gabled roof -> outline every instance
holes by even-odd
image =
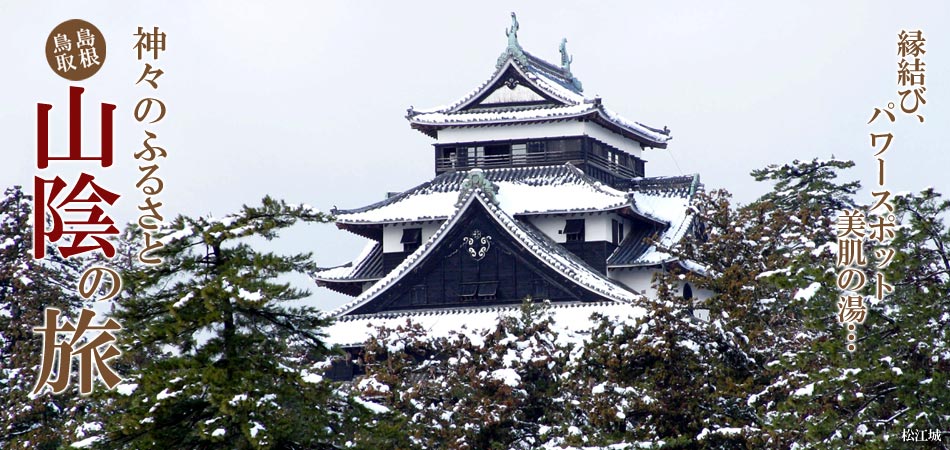
[[[642,178],[633,180],[630,194],[636,209],[667,224],[663,227],[655,228],[643,227],[632,230],[616,250],[607,259],[607,268],[654,266],[675,260],[673,256],[658,249],[657,245],[644,242],[646,238],[656,235],[657,241],[662,247],[669,247],[681,241],[692,224],[693,218],[690,207],[690,203],[695,192],[700,187],[699,174],[686,176]]]
[[[665,148],[670,139],[669,130],[650,127],[640,123],[626,120],[604,107],[599,97],[587,98],[582,95],[579,82],[568,69],[556,66],[521,50],[519,45],[513,49],[510,45],[500,58],[493,75],[476,89],[452,104],[424,110],[409,109],[407,117],[412,127],[433,137],[437,136],[438,130],[449,127],[461,127],[572,120],[589,120],[625,137],[639,142],[646,147]]]
[[[488,214],[514,241],[539,261],[576,285],[601,299],[619,302],[632,302],[640,297],[608,279],[542,233],[525,224],[519,223],[492,202],[491,198],[478,186],[462,194],[453,213],[431,237],[388,274],[354,300],[333,311],[332,315],[339,317],[351,313],[381,295],[412,271],[439,245],[444,237],[459,224],[463,213],[477,204],[484,208]]]
[[[614,210],[630,206],[630,201],[625,192],[612,188],[594,180],[572,165],[488,169],[483,170],[486,179],[498,187],[497,198],[501,207],[507,214],[512,215],[594,212]],[[445,219],[455,211],[455,205],[468,171],[444,173],[427,182],[379,202],[361,208],[345,210],[336,209],[332,211],[339,225],[377,224]]]

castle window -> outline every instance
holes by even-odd
[[[467,155],[468,159],[467,166],[478,166],[484,161],[485,155],[485,151],[484,147],[467,147]]]
[[[511,149],[512,160],[513,164],[525,164],[527,161],[527,145],[523,143],[519,144],[512,144]]]
[[[563,232],[566,236],[566,242],[583,242],[585,239],[585,219],[567,219]]]
[[[403,245],[404,252],[410,253],[416,250],[421,244],[421,228],[407,228],[403,230],[401,241]]]
[[[615,245],[619,245],[623,241],[624,235],[624,226],[623,222],[615,219],[612,222],[612,241]]]

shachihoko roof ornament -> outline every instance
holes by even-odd
[[[583,90],[581,83],[576,77],[574,77],[571,71],[570,66],[573,61],[573,56],[568,54],[566,47],[567,42],[567,38],[563,38],[559,46],[559,50],[561,57],[561,64],[562,68],[570,79],[572,83],[579,91]]]
[[[525,65],[529,64],[526,56],[518,41],[517,36],[519,25],[515,12],[511,12],[512,23],[510,28],[506,28],[505,32],[508,39],[508,43],[505,51],[499,58],[496,67],[499,69],[510,56]]]

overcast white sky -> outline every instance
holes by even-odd
[[[51,151],[65,150],[68,83],[48,68],[43,49],[48,32],[65,19],[80,18],[95,24],[105,35],[109,52],[101,72],[84,83],[84,145],[98,145],[98,101],[116,103],[116,165],[93,171],[106,187],[123,195],[112,215],[122,222],[137,217],[135,206],[144,197],[133,188],[138,174],[132,156],[144,137],[144,127],[131,118],[136,100],[153,95],[151,89],[134,85],[143,67],[133,52],[135,27],[157,25],[168,34],[168,47],[157,64],[165,71],[156,96],[169,106],[167,118],[149,128],[171,154],[159,169],[167,188],[161,197],[166,215],[226,214],[267,194],[324,209],[361,206],[382,199],[386,191],[403,190],[433,177],[431,139],[410,129],[404,117],[407,107],[425,108],[454,101],[488,78],[505,43],[510,10],[518,12],[521,45],[533,54],[557,63],[559,39],[566,36],[574,73],[584,84],[586,95],[600,95],[608,107],[631,119],[658,127],[669,126],[674,137],[668,150],[647,150],[647,175],[700,173],[707,188],[725,187],[746,203],[766,191],[747,174],[768,164],[833,155],[859,163],[849,176],[872,186],[875,167],[866,124],[874,107],[896,100],[896,35],[901,28],[924,30],[926,39],[927,89],[924,125],[903,116],[889,130],[897,136],[887,155],[888,186],[892,191],[919,190],[931,185],[948,195],[950,87],[950,12],[945,2],[785,2],[780,7],[773,2],[526,2],[479,1],[463,6],[453,2],[159,2],[81,1],[19,2],[0,0],[0,136],[0,185],[32,185],[36,147],[36,102],[53,103]],[[359,252],[363,239],[326,225],[295,229],[284,242],[284,248],[313,250],[322,266],[347,262]],[[314,288],[317,305],[329,309],[346,298]],[[70,170],[53,168],[47,174],[67,175]]]

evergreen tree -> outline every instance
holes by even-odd
[[[36,386],[42,350],[42,338],[33,332],[33,328],[43,326],[45,308],[51,307],[60,309],[68,318],[82,305],[76,287],[79,259],[65,260],[49,246],[45,260],[33,260],[33,229],[31,225],[32,199],[17,186],[5,191],[5,196],[0,202],[0,449],[49,449],[61,447],[63,424],[75,414],[75,409],[80,402],[76,391],[71,390],[55,396],[46,389],[35,396],[30,394]]]
[[[334,401],[330,385],[323,380],[313,362],[325,360],[329,352],[319,330],[328,323],[325,315],[312,308],[287,304],[305,298],[308,293],[281,281],[289,273],[308,273],[315,269],[308,253],[285,256],[255,250],[251,238],[274,239],[280,230],[301,222],[327,222],[332,218],[304,206],[294,206],[266,197],[260,207],[244,207],[241,213],[220,219],[177,217],[159,237],[165,245],[153,254],[163,259],[161,265],[124,268],[125,293],[115,317],[125,328],[120,338],[125,353],[126,381],[102,403],[106,432],[98,437],[97,444],[105,448],[247,449],[270,448],[335,448],[334,421],[328,406]]]
[[[412,324],[394,329],[382,328],[365,346],[366,377],[357,384],[363,399],[379,402],[392,411],[386,419],[402,424],[410,438],[408,444],[364,448],[481,449],[535,449],[552,436],[547,431],[561,425],[561,379],[568,350],[557,343],[558,336],[552,329],[552,320],[545,307],[526,303],[519,315],[501,316],[494,327],[481,331],[458,332],[449,337],[429,339],[420,327]]]
[[[681,247],[680,255],[704,264],[708,270],[708,277],[689,276],[693,284],[717,292],[706,304],[711,310],[712,324],[727,333],[745,357],[731,360],[742,363],[741,370],[727,365],[716,365],[714,384],[728,407],[722,412],[757,432],[744,433],[751,445],[786,447],[802,440],[802,424],[782,420],[777,410],[787,407],[788,396],[800,386],[805,374],[834,363],[827,348],[814,347],[827,341],[832,332],[835,287],[835,213],[841,209],[854,206],[853,193],[860,187],[858,182],[837,183],[837,171],[854,166],[851,162],[813,160],[773,166],[752,172],[757,180],[774,182],[774,189],[748,205],[733,206],[728,192],[720,191],[701,195],[696,208],[699,222],[703,224],[704,235]]]
[[[855,165],[853,161],[829,160],[821,160],[816,158],[811,161],[794,160],[791,164],[771,165],[763,169],[754,170],[751,174],[756,181],[775,181],[773,189],[758,200],[759,203],[767,202],[782,210],[791,211],[806,209],[813,210],[824,217],[830,217],[838,212],[855,206],[853,197],[860,187],[860,182],[856,181],[837,183],[838,171],[851,168]]]
[[[869,296],[867,320],[858,329],[857,350],[851,354],[845,350],[845,329],[836,323],[833,310],[823,315],[825,335],[797,358],[798,379],[789,382],[791,394],[776,423],[777,427],[802,427],[801,440],[819,447],[918,448],[923,438],[931,448],[949,448],[947,438],[941,432],[950,426],[950,354],[948,350],[950,317],[950,233],[943,221],[950,209],[950,203],[929,188],[919,194],[895,197],[894,207],[899,224],[894,240],[884,245],[869,247],[869,286],[862,294]],[[874,299],[875,272],[880,272],[895,289],[881,301]],[[890,263],[878,270],[882,257],[874,257],[871,249],[890,247],[895,253]],[[834,309],[837,292],[815,299]]]

